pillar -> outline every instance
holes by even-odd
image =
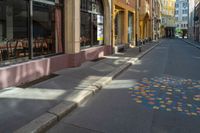
[[[140,39],[144,39],[144,21],[142,21],[144,20],[140,21]]]
[[[64,7],[65,21],[64,19],[65,27],[64,32],[65,32],[64,36],[65,40],[65,53],[69,54],[73,54],[81,52],[80,51],[80,0],[64,0]]]
[[[127,9],[123,9],[126,11],[124,11],[123,20],[123,27],[122,25],[123,29],[122,42],[123,43],[128,43],[128,10]]]
[[[112,15],[112,46],[115,46],[115,20],[116,16],[115,11],[115,5],[111,5],[113,6],[112,13],[113,17]]]
[[[147,31],[148,33],[147,28],[147,21],[145,17],[144,24],[144,35],[143,39],[145,39],[147,36]]]
[[[111,45],[111,35],[112,37],[111,32],[111,28],[113,25],[111,24],[115,24],[111,21],[113,21],[111,18],[112,11],[111,8],[112,4],[110,0],[103,0],[104,12],[104,44],[107,45]],[[113,5],[113,10],[115,9]]]

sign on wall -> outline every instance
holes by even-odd
[[[103,18],[104,20],[103,16],[99,15],[97,15],[97,40],[99,41],[103,41],[104,37],[103,39],[103,33],[104,31],[103,22],[104,21]]]

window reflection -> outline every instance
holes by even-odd
[[[61,18],[61,9],[55,7],[57,6],[53,5],[52,5],[44,3],[34,2],[33,5],[33,46],[34,56],[38,56],[52,54],[60,52],[62,52],[61,32],[61,21],[59,21]]]
[[[28,60],[31,54],[31,50],[28,48],[31,48],[29,44],[30,36],[31,35],[33,36],[32,45],[33,56],[35,57],[37,56],[50,55],[63,52],[62,37],[62,0],[56,0],[56,2],[52,0],[37,2],[33,0],[33,5],[32,9],[33,15],[32,19],[29,17],[30,11],[30,5],[28,0],[0,0],[0,65],[6,65],[15,63]],[[29,29],[32,25],[33,28],[33,33]],[[33,25],[30,24],[31,20]]]
[[[33,46],[34,56],[38,56],[43,55],[50,53],[50,52],[55,53],[55,48],[53,47],[54,41],[54,36],[55,34],[54,29],[55,23],[54,6],[49,5],[41,3],[35,2],[33,4]]]
[[[28,5],[27,1],[23,0],[3,0],[1,1],[0,2],[0,61],[6,63],[11,63],[15,61],[15,59],[20,58],[27,59],[28,57]],[[10,61],[8,62],[4,62],[8,60]]]
[[[102,45],[103,43],[103,4],[101,0],[81,0],[81,36],[80,38],[81,48],[86,48],[98,45]]]

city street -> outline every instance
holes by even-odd
[[[120,75],[96,95],[80,105],[80,107],[64,118],[47,132],[50,133],[123,133],[200,133],[200,70],[199,72],[200,65],[200,50],[188,44],[181,40],[175,39],[163,39],[162,43],[123,73]]]
[[[45,132],[50,133],[200,133],[200,0],[0,0],[0,133],[41,133]]]

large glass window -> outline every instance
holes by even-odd
[[[28,57],[28,9],[28,2],[25,0],[4,0],[0,1],[0,63],[3,64],[8,64],[14,62],[16,58],[27,59]]]
[[[81,48],[86,48],[94,46],[101,45],[103,44],[103,24],[104,20],[103,15],[103,4],[101,0],[81,0],[81,36],[80,38]]]
[[[128,15],[128,42],[132,42],[133,40],[133,13],[129,12]]]
[[[33,1],[33,48],[34,56],[38,56],[52,54],[58,53],[63,51],[61,39],[61,15],[61,10],[60,8],[55,6],[55,3],[50,3],[47,1],[41,2]]]
[[[9,64],[15,63],[23,61],[28,60],[37,56],[50,55],[63,52],[62,33],[62,0],[0,0],[0,65]]]

